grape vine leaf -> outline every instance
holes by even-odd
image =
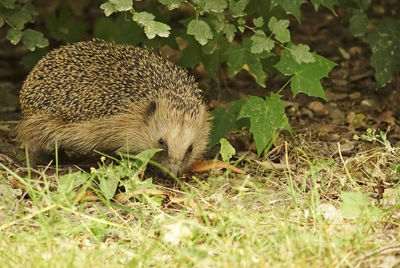
[[[192,35],[193,35],[198,42],[202,45],[205,45],[208,41],[208,40],[213,38],[213,34],[212,34],[210,26],[203,20],[198,19],[194,19],[189,22],[189,23],[187,27],[187,34]]]
[[[235,34],[237,30],[235,26],[236,25],[230,24],[225,24],[225,25],[222,29],[222,31],[225,35],[228,41],[231,42],[232,42],[235,36]]]
[[[172,10],[180,7],[182,2],[179,0],[157,0],[161,3],[167,6],[169,10]]]
[[[204,2],[204,6],[203,10],[206,12],[209,12],[222,13],[224,10],[228,5],[226,1],[227,0],[203,0]]]
[[[9,29],[6,36],[7,40],[8,40],[14,45],[18,44],[19,43],[21,39],[23,34],[22,31],[11,28],[12,29]]]
[[[370,45],[372,51],[371,64],[375,71],[375,78],[377,82],[377,86],[381,87],[392,80],[392,75],[400,69],[400,23],[394,19],[390,18],[383,18],[377,27],[370,32],[366,38],[367,43]]]
[[[338,0],[311,0],[311,1],[315,8],[316,9],[321,5],[325,6],[326,7],[331,10],[334,14],[336,14],[335,12],[334,5],[336,5],[338,4]]]
[[[326,96],[320,81],[321,77],[326,77],[333,67],[337,65],[337,64],[323,57],[316,54],[317,53],[312,53],[315,61],[311,63],[297,63],[288,50],[284,50],[281,55],[280,60],[274,67],[278,69],[281,73],[285,75],[292,76],[291,81],[291,88],[294,95],[299,94],[297,93],[302,92],[310,96],[314,96],[319,97],[326,100]]]
[[[242,105],[238,119],[243,118],[250,118],[250,130],[253,134],[256,145],[258,155],[259,157],[266,147],[271,141],[275,132],[279,129],[284,129],[291,132],[291,128],[286,117],[284,105],[281,99],[281,95],[272,93],[270,96],[265,99],[251,95],[248,100]]]
[[[135,12],[132,17],[132,20],[136,22],[145,29],[144,30],[144,31],[148,39],[152,39],[157,35],[161,37],[168,37],[170,33],[170,29],[171,29],[169,25],[160,22],[154,21],[155,16],[152,14],[144,11],[142,12]]]
[[[310,63],[315,62],[315,60],[311,52],[308,51],[310,50],[309,46],[302,44],[298,44],[300,45],[293,45],[289,46],[289,50],[291,55],[296,62],[300,64],[304,62],[305,63]]]
[[[28,50],[34,51],[36,47],[41,48],[48,46],[49,43],[42,33],[35,30],[29,29],[25,29],[23,32],[22,38],[22,42],[26,48],[30,49]]]
[[[19,10],[13,10],[8,14],[6,15],[6,19],[12,26],[18,30],[23,30],[26,23],[35,21],[33,19],[36,14],[37,16],[37,12],[34,7],[34,6],[30,5],[26,5],[28,6],[24,6],[24,8]]]
[[[282,7],[287,13],[292,14],[295,16],[298,21],[300,21],[301,12],[300,8],[302,4],[308,2],[305,0],[271,0],[271,7],[278,5]]]
[[[227,57],[228,75],[232,77],[241,70],[243,69],[245,70],[256,79],[257,83],[263,87],[265,87],[265,83],[266,75],[263,68],[259,55],[251,53],[251,49],[252,43],[250,38],[245,38],[240,46],[233,46],[228,49],[226,53]]]
[[[251,53],[258,54],[258,53],[262,53],[263,51],[270,52],[273,48],[275,45],[274,41],[267,37],[263,30],[256,30],[253,36],[250,38],[252,42],[251,49]]]
[[[353,9],[353,13],[351,18],[350,19],[349,29],[352,33],[353,35],[357,37],[361,36],[366,32],[368,24],[368,18],[364,11],[360,10],[357,10]]]
[[[234,1],[230,1],[229,7],[229,11],[230,11],[233,18],[236,18],[245,16],[246,14],[244,11],[250,0],[240,0],[236,2]]]
[[[107,17],[111,15],[112,14],[117,11],[114,5],[115,4],[113,4],[109,2],[106,2],[102,4],[101,3],[100,8],[104,10],[104,12]]]
[[[254,18],[253,21],[254,26],[260,28],[258,27],[262,27],[264,23],[263,17],[256,17],[258,18]]]
[[[274,17],[272,17],[268,23],[268,27],[275,36],[275,38],[279,41],[283,43],[286,43],[290,41],[290,33],[288,29],[287,29],[289,25],[289,20],[278,20]]]
[[[249,126],[249,122],[247,118],[242,119],[238,120],[238,116],[243,105],[247,101],[244,99],[239,99],[231,104],[229,110],[222,108],[217,108],[212,111],[212,123],[213,127],[210,135],[209,142],[209,147],[211,147],[218,143],[220,139],[226,135],[229,131],[233,130],[237,130],[244,126]]]
[[[109,1],[100,5],[100,8],[104,10],[105,15],[108,16],[115,12],[120,11],[127,11],[131,9],[133,4],[133,1],[131,0],[109,0]]]

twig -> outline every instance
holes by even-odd
[[[394,244],[396,245],[385,246],[378,249],[362,256],[357,258],[355,261],[356,262],[360,263],[366,259],[372,256],[383,252],[387,250],[398,248],[400,248],[400,244]]]

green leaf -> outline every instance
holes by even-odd
[[[368,25],[368,18],[364,11],[360,10],[353,10],[353,14],[351,18],[350,17],[350,22],[349,29],[355,37],[361,36],[365,33]]]
[[[131,9],[133,4],[133,1],[131,0],[108,0],[113,4],[114,4],[116,10],[119,11],[127,11]]]
[[[113,167],[115,166],[111,165],[107,167],[106,167],[101,170],[99,170],[95,173],[103,172],[105,173],[98,176],[100,189],[102,193],[107,200],[112,199],[115,194],[117,188],[120,181],[120,177],[117,171],[118,171],[118,167]]]
[[[225,35],[228,41],[228,42],[232,42],[235,36],[235,34],[237,30],[235,26],[236,25],[230,24],[225,24],[225,27],[223,27],[222,31]]]
[[[73,20],[70,12],[66,9],[62,9],[58,15],[51,13],[47,15],[45,21],[47,29],[50,31],[52,37],[57,40],[61,40],[69,42],[76,42],[81,40],[83,34],[86,30],[86,22],[78,22]]]
[[[32,5],[28,5],[18,10],[12,10],[11,14],[10,14],[6,17],[9,23],[18,30],[23,30],[24,27],[26,23],[30,22],[34,22],[33,17],[38,14],[37,13],[35,9]]]
[[[311,1],[315,8],[316,9],[321,5],[325,6],[326,7],[331,10],[334,14],[336,14],[335,12],[334,5],[338,5],[338,1],[336,0],[311,0]]]
[[[220,55],[219,51],[217,51],[212,54],[208,54],[202,55],[202,59],[198,59],[201,60],[202,60],[202,62],[206,71],[211,78],[216,79],[217,77],[218,68],[220,63]]]
[[[238,118],[250,118],[250,130],[253,134],[256,145],[258,155],[259,157],[266,147],[271,141],[275,132],[279,129],[284,129],[291,131],[285,112],[284,104],[281,100],[281,96],[273,93],[265,100],[259,97],[251,96],[242,107]]]
[[[145,12],[135,12],[132,17],[132,19],[144,28],[144,31],[147,37],[147,38],[152,39],[157,35],[161,37],[168,37],[170,33],[171,32],[169,32],[171,28],[167,25],[163,23],[155,21],[154,20],[154,15],[150,13],[143,11]]]
[[[262,27],[264,23],[263,17],[258,17],[253,19],[253,23],[255,27]]]
[[[107,17],[111,15],[112,14],[118,10],[116,9],[115,5],[110,2],[107,2],[102,4],[101,3],[100,8],[104,10],[104,12]]]
[[[2,3],[1,3],[5,8],[10,9],[14,9],[16,7],[15,2],[16,4],[16,0],[2,0]]]
[[[5,22],[3,18],[1,16],[0,18],[0,29],[4,24]]]
[[[241,0],[237,1],[231,0],[229,4],[229,9],[233,18],[236,18],[245,16],[246,14],[244,11],[249,2],[249,0]]]
[[[294,95],[299,94],[297,93],[302,92],[310,96],[314,96],[322,98],[326,100],[325,93],[320,82],[321,77],[326,77],[331,70],[336,64],[323,57],[313,53],[315,60],[313,63],[306,63],[298,64],[293,58],[288,50],[284,50],[281,55],[280,60],[274,67],[278,69],[282,74],[287,75],[292,75],[291,82],[291,88]]]
[[[78,171],[73,173],[67,174],[58,179],[57,182],[58,186],[57,187],[57,191],[64,194],[64,195],[68,195],[72,193],[77,187],[83,184],[87,181],[88,181],[90,177],[89,178],[88,174],[82,172],[82,171]]]
[[[93,32],[94,36],[103,40],[126,44],[137,45],[141,42],[146,38],[142,28],[138,24],[127,21],[125,14],[121,13],[116,19],[112,18],[101,17],[95,21]]]
[[[150,21],[154,21],[155,17],[153,14],[146,12],[135,12],[133,15],[132,19],[136,22],[141,25],[145,25]]]
[[[19,43],[21,39],[23,34],[22,31],[11,28],[11,29],[8,30],[6,38],[14,45],[18,44]]]
[[[20,62],[23,66],[24,65],[27,70],[29,70],[33,68],[41,58],[45,56],[49,51],[48,47],[44,47],[46,48],[39,48],[32,52],[25,54]]]
[[[208,40],[213,38],[213,35],[209,26],[205,21],[201,20],[194,19],[189,22],[189,23],[187,27],[187,34],[192,35],[194,35],[195,39],[202,45],[205,45],[208,41]]]
[[[191,36],[184,40],[188,41],[187,42],[187,46],[182,50],[180,59],[179,59],[178,63],[181,67],[186,68],[193,68],[198,65],[201,61],[202,57],[201,56],[201,45]]]
[[[247,118],[242,119],[237,121],[238,116],[243,105],[247,101],[244,99],[239,99],[231,104],[231,105],[228,111],[223,108],[217,108],[212,111],[212,123],[213,127],[210,136],[209,142],[209,146],[211,147],[218,143],[219,140],[226,135],[229,131],[233,130],[237,130],[244,126],[249,126],[249,122]]]
[[[265,35],[264,31],[260,30],[256,30],[256,31],[252,37],[250,38],[252,42],[251,51],[251,53],[258,54],[264,52],[264,51],[269,52],[272,50],[275,45],[274,41],[269,38]]]
[[[272,17],[269,22],[268,25],[269,28],[274,35],[275,33],[275,38],[279,41],[283,43],[289,42],[290,40],[290,33],[288,29],[287,29],[289,25],[289,21],[287,20],[278,20],[274,17]]]
[[[135,156],[134,158],[138,160],[135,163],[135,167],[136,165],[137,169],[136,173],[139,174],[145,170],[150,159],[158,152],[162,151],[162,149],[150,149],[143,151]]]
[[[364,209],[367,206],[368,202],[367,198],[362,194],[358,192],[343,192],[341,195],[342,202],[340,206],[341,213],[344,218],[348,219],[357,218],[361,216]]]
[[[271,7],[278,5],[282,7],[287,13],[292,14],[295,16],[298,21],[300,21],[301,12],[300,8],[302,4],[306,2],[306,0],[271,0]]]
[[[306,45],[300,44],[298,45],[292,45],[289,50],[291,52],[290,53],[295,61],[300,64],[304,62],[305,63],[310,63],[315,62],[315,60],[312,53],[308,51],[311,49]]]
[[[236,154],[236,150],[235,149],[229,142],[229,141],[224,138],[221,138],[219,142],[220,142],[221,145],[220,152],[223,162],[228,163],[232,156]]]
[[[227,0],[204,0],[204,6],[203,10],[206,12],[222,13],[224,10],[228,5],[226,1]]]
[[[228,58],[227,64],[228,68],[228,76],[232,77],[237,74],[240,70],[244,69],[245,70],[256,79],[257,83],[265,88],[265,82],[266,76],[261,63],[260,58],[257,54],[251,53],[251,47],[252,43],[249,38],[245,38],[241,46],[233,46],[228,49],[226,53]]]
[[[344,219],[354,219],[359,218],[362,216],[371,221],[378,221],[382,213],[379,209],[374,206],[369,205],[368,200],[366,196],[359,192],[342,192],[341,195],[342,202],[340,206],[341,213]]]
[[[27,47],[29,50],[34,51],[36,47],[41,48],[48,46],[48,40],[45,38],[43,34],[35,30],[30,29],[26,29],[23,31],[22,42],[26,48]]]
[[[369,44],[372,51],[371,64],[375,71],[375,77],[378,87],[381,87],[392,80],[392,76],[400,69],[400,23],[394,19],[386,17],[382,19],[377,27],[370,32],[366,38],[366,40]]]
[[[179,0],[157,0],[161,3],[167,6],[169,10],[172,10],[180,7],[181,5],[181,1]]]

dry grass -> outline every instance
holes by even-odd
[[[207,178],[194,178],[186,180],[182,188],[157,186],[149,181],[135,181],[134,197],[120,203],[102,198],[94,202],[77,202],[72,200],[78,188],[60,188],[60,180],[53,175],[48,175],[38,179],[21,178],[30,190],[26,192],[10,186],[15,177],[3,172],[0,188],[0,262],[3,267],[91,267],[95,266],[112,267],[276,267],[393,267],[400,264],[400,192],[398,176],[391,166],[400,162],[399,151],[377,137],[374,143],[358,140],[351,151],[344,150],[336,144],[304,142],[300,139],[296,145],[282,144],[269,153],[263,161],[248,153],[240,163],[248,175],[241,175],[212,171]],[[81,187],[103,194],[99,187],[94,187],[95,178]],[[366,197],[359,202],[343,200],[346,192],[354,193],[350,197]],[[67,179],[75,181],[81,180],[84,173],[75,173]],[[361,212],[350,217],[352,209]]]

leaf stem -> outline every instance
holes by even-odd
[[[277,94],[279,94],[290,82],[293,76],[278,90]]]

